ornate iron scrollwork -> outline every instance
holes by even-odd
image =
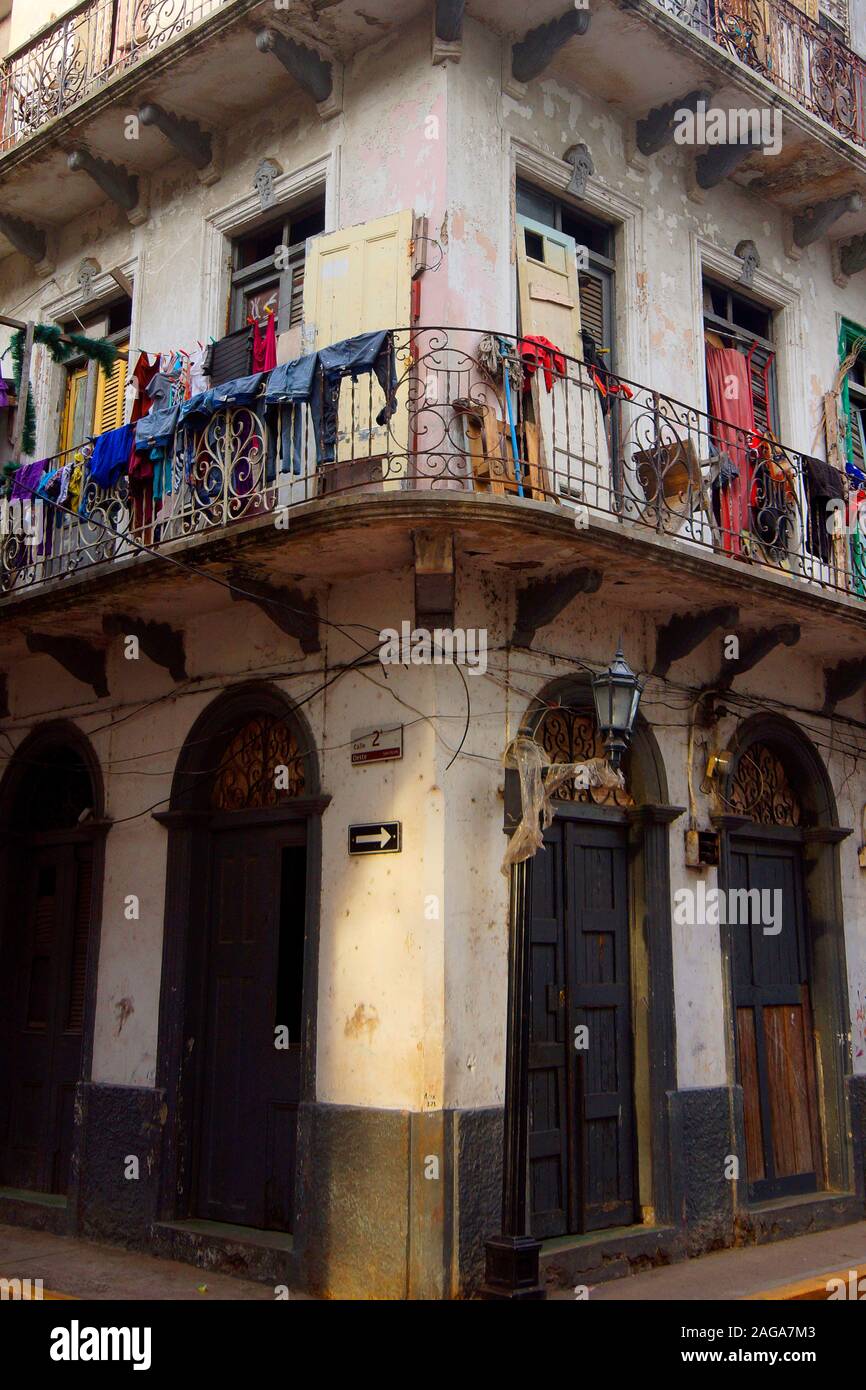
[[[793,827],[801,825],[802,813],[799,800],[791,785],[783,762],[766,744],[755,743],[740,756],[734,778],[729,802],[734,813],[750,817],[757,824]]]
[[[599,733],[594,716],[588,713],[580,713],[564,708],[549,710],[543,717],[538,737],[553,763],[575,763],[605,757],[604,743]],[[598,787],[576,789],[572,780],[562,784],[555,794],[557,799],[586,803],[627,807],[635,805],[632,794],[626,789]]]
[[[289,798],[301,796],[305,790],[305,772],[303,756],[292,731],[285,722],[270,716],[258,716],[249,720],[232,737],[221,758],[211,793],[211,805],[214,810],[225,811],[268,808],[278,805]]]

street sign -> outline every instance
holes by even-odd
[[[353,855],[387,853],[396,853],[402,850],[402,827],[401,822],[378,821],[370,824],[354,825],[349,827],[348,852]]]
[[[397,727],[360,729],[352,731],[351,762],[353,766],[403,758],[403,729],[402,725]]]

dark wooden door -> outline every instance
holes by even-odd
[[[814,1038],[812,1028],[808,957],[805,935],[802,853],[800,846],[736,840],[731,856],[731,888],[764,891],[781,896],[766,900],[769,911],[759,912],[756,899],[744,924],[745,911],[739,910],[740,924],[731,925],[738,1081],[743,1090],[748,1190],[752,1201],[813,1191],[821,1184],[821,1168]],[[774,926],[775,907],[781,905],[779,932],[764,930]]]
[[[305,927],[305,855],[303,826],[269,830],[262,827],[219,831],[213,834],[204,1051],[201,1125],[198,1167],[197,1211],[207,1219],[266,1229],[291,1231],[296,1149],[297,1111],[300,1098],[303,966]],[[287,1027],[289,1047],[278,1047],[276,1028]]]
[[[531,929],[530,1110],[529,1160],[531,1225],[534,1235],[547,1237],[631,1223],[635,1213],[626,843],[622,828],[557,818],[545,837],[545,848],[534,857]],[[576,1047],[581,1027],[587,1029],[587,1046]]]
[[[0,1185],[65,1195],[68,1186],[76,1084],[81,1078],[86,970],[92,911],[93,853],[91,845],[57,845],[27,848],[22,855],[17,886],[4,943],[0,995],[4,1024],[6,1058],[0,1072]]]

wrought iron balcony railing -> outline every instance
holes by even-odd
[[[4,151],[34,133],[41,126],[82,101],[117,74],[163,46],[220,7],[226,0],[86,0],[8,57],[0,64],[0,151]]]
[[[842,135],[866,145],[866,62],[842,41],[787,0],[655,0],[662,7],[773,84],[788,97],[834,127]]]
[[[388,404],[376,374],[344,379],[336,399],[332,382],[320,378],[322,408],[266,402],[267,377],[263,375],[251,404],[224,404],[181,422],[164,457],[158,454],[152,477],[122,478],[115,489],[103,490],[86,473],[91,443],[74,453],[85,466],[81,505],[38,500],[26,491],[4,502],[0,522],[0,592],[11,593],[78,571],[166,548],[176,556],[179,546],[248,523],[287,525],[293,508],[339,495],[380,496],[409,489],[544,502],[570,512],[579,530],[613,522],[632,538],[659,536],[683,551],[727,556],[755,572],[774,573],[800,584],[866,598],[866,496],[845,473],[780,444],[774,437],[735,428],[655,390],[560,355],[537,361],[525,341],[460,329],[395,330],[386,340],[398,381]],[[45,462],[43,476],[56,473],[75,457],[63,454]]]

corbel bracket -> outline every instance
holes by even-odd
[[[48,655],[77,680],[92,687],[97,698],[109,695],[106,673],[106,654],[104,649],[96,647],[84,640],[76,637],[49,635],[29,631],[26,636],[27,649],[34,654]]]
[[[728,691],[736,677],[753,668],[757,665],[779,645],[793,647],[800,640],[801,630],[798,624],[779,624],[779,625],[753,632],[743,637],[738,657],[724,661],[715,680],[705,687],[706,690]]]
[[[659,107],[651,109],[645,117],[637,122],[635,141],[637,150],[644,156],[653,155],[672,142],[675,132],[676,118],[680,112],[685,111],[695,113],[700,103],[709,104],[712,99],[712,93],[705,89],[697,89],[689,92],[682,97]]]
[[[665,675],[673,663],[690,654],[713,632],[721,627],[730,628],[739,621],[739,609],[734,605],[725,605],[712,608],[702,613],[675,616],[664,626],[658,630],[655,661],[652,674],[661,677]]]
[[[517,592],[517,616],[511,640],[513,646],[529,648],[537,631],[553,622],[577,594],[595,594],[601,586],[603,576],[600,570],[589,568],[581,568],[558,578],[533,581]]]
[[[315,599],[309,599],[299,590],[281,588],[238,571],[230,575],[232,599],[236,601],[253,603],[283,632],[299,641],[303,652],[309,655],[320,651],[318,606]]]
[[[138,116],[142,125],[156,127],[183,158],[194,167],[203,183],[214,183],[219,176],[219,170],[215,168],[213,136],[194,121],[175,115],[156,103],[147,103],[139,108]]]
[[[295,81],[315,102],[323,119],[329,119],[342,111],[342,68],[322,58],[316,51],[289,38],[277,30],[266,28],[256,33],[256,46],[260,53],[272,53]]]
[[[168,670],[173,680],[180,682],[187,679],[183,633],[164,623],[146,621],[126,615],[104,614],[103,619],[103,630],[108,637],[121,637],[134,636],[138,641],[140,648],[150,660]]]
[[[825,698],[822,713],[831,714],[838,704],[859,691],[866,683],[866,658],[842,661],[832,668],[824,668],[825,684]]]
[[[586,33],[590,26],[591,17],[588,9],[573,7],[560,17],[530,30],[521,41],[512,45],[512,76],[516,82],[525,84],[539,76],[548,66],[558,51],[572,38]]]
[[[106,196],[125,212],[131,223],[138,225],[146,219],[146,211],[141,202],[138,176],[131,174],[121,166],[94,156],[87,150],[78,147],[68,154],[67,163],[70,170],[85,173],[93,180]]]

